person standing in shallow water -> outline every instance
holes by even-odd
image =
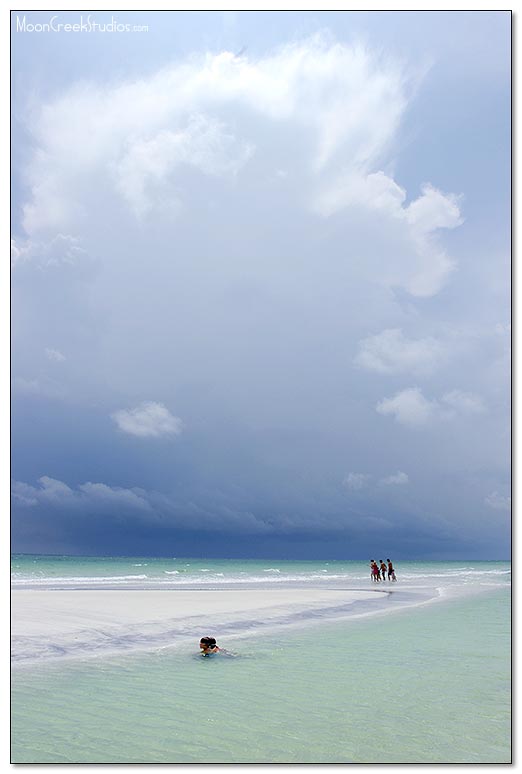
[[[383,581],[387,580],[386,579],[386,574],[387,570],[386,565],[383,561],[382,558],[380,561],[379,559],[380,567],[380,571],[382,578]]]
[[[391,580],[395,581],[397,580],[394,569],[393,565],[390,559],[389,558],[387,559],[388,565],[388,578],[389,582]]]
[[[374,582],[376,582],[380,581],[380,577],[378,565],[376,563],[374,559],[372,559],[370,564],[371,568],[371,577]]]

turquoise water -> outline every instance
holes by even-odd
[[[366,582],[369,577],[368,562],[354,561],[335,561],[246,560],[128,557],[90,557],[13,555],[11,562],[11,582],[13,588],[45,588],[68,589],[93,588],[173,588],[241,586],[258,587],[263,586],[325,584],[338,585],[344,582]],[[483,562],[462,561],[446,562],[409,562],[394,563],[399,579],[403,582],[430,585],[455,581],[459,584],[485,584],[501,582],[511,573],[509,563],[499,561]]]
[[[191,648],[154,650],[145,653],[43,664],[12,671],[12,762],[43,762],[100,763],[501,763],[510,761],[510,605],[509,564],[496,563],[415,563],[398,566],[399,579],[412,574],[417,584],[423,574],[437,577],[442,588],[449,592],[453,583],[472,577],[473,593],[462,596],[448,594],[439,601],[389,614],[335,621],[313,621],[298,629],[285,628],[269,634],[241,633],[221,643],[239,655],[234,659],[221,658],[203,659]],[[269,568],[291,577],[300,570],[310,576],[325,568],[322,563],[274,563],[248,568],[250,579]],[[344,574],[366,575],[365,563],[345,563]],[[245,563],[228,563],[228,576],[244,572]],[[196,566],[218,573],[217,562]],[[343,574],[336,565],[334,575]]]

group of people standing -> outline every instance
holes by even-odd
[[[370,560],[371,578],[373,582],[378,582],[386,580],[386,574],[389,581],[395,581],[397,580],[391,559],[387,559],[387,564],[381,559],[378,564],[374,559]]]

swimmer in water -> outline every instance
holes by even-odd
[[[217,646],[216,639],[212,637],[202,637],[199,644],[201,651],[201,656],[208,656],[219,652],[220,648]]]
[[[237,655],[225,649],[218,646],[214,637],[202,637],[199,644],[202,656],[208,656],[220,653],[227,656],[233,657]]]

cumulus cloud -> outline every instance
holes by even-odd
[[[409,483],[409,475],[401,471],[399,471],[395,474],[392,474],[388,476],[381,479],[379,483],[383,485],[405,485]]]
[[[61,399],[65,397],[67,393],[65,386],[46,376],[42,376],[31,378],[16,376],[12,378],[12,385],[13,393],[18,395],[33,396],[37,396],[54,399]]]
[[[87,482],[71,489],[65,482],[46,476],[38,478],[38,487],[19,481],[12,481],[11,494],[13,502],[22,508],[51,507],[55,510],[61,510],[74,517],[76,521],[97,515],[118,520],[137,519],[143,523],[174,527],[195,528],[199,531],[233,531],[251,533],[271,533],[274,529],[274,525],[257,517],[251,511],[231,508],[228,504],[218,502],[212,510],[191,500],[187,501],[166,496],[160,493],[135,487],[129,489],[100,483]]]
[[[13,267],[19,261],[22,256],[22,250],[17,244],[15,239],[11,239],[11,266]]]
[[[163,403],[147,401],[132,409],[123,409],[115,412],[110,416],[116,423],[119,429],[128,434],[140,437],[156,437],[182,434],[183,422],[179,417],[173,416]]]
[[[406,198],[406,191],[402,188],[390,177],[381,171],[365,174],[358,170],[350,170],[335,178],[318,193],[314,201],[314,209],[326,218],[346,208],[353,206],[364,206],[370,209],[379,210],[390,213],[399,218],[403,212],[403,204]]]
[[[438,404],[434,401],[427,400],[424,396],[419,388],[414,387],[399,392],[391,398],[386,398],[380,401],[375,408],[377,412],[384,415],[391,415],[395,416],[396,421],[402,424],[410,426],[418,426],[427,424],[437,413]]]
[[[114,505],[124,508],[134,508],[147,511],[151,510],[150,504],[147,501],[137,489],[128,489],[117,487],[111,487],[102,483],[94,483],[88,482],[77,487],[80,491],[87,499],[89,503],[98,502],[103,506],[108,505]]]
[[[433,232],[442,228],[451,229],[459,226],[462,222],[459,206],[459,198],[453,194],[445,194],[426,183],[422,189],[422,195],[408,206],[405,212],[406,220],[410,228],[411,237],[416,245],[420,265],[420,270],[409,278],[406,284],[406,288],[414,296],[424,297],[433,295],[439,291],[454,268],[454,263],[437,243]]]
[[[256,133],[248,116],[265,119],[275,128],[289,126],[311,142],[309,169],[314,174],[326,169],[340,153],[356,166],[369,164],[381,155],[396,131],[407,102],[407,81],[402,68],[390,61],[384,63],[363,47],[335,44],[318,35],[301,42],[287,45],[260,58],[237,57],[229,52],[200,55],[175,64],[141,80],[104,87],[82,84],[42,108],[32,128],[40,148],[29,168],[32,197],[25,207],[24,223],[28,234],[45,228],[58,229],[83,215],[78,182],[87,173],[108,175],[108,182],[139,212],[146,209],[156,183],[163,185],[179,164],[190,164],[206,174],[228,174],[240,168],[264,137]],[[230,110],[235,111],[234,126],[243,132],[238,134],[230,121]]]
[[[369,474],[358,473],[354,472],[350,472],[343,480],[343,485],[347,488],[351,490],[360,490],[366,487],[371,477]]]
[[[423,185],[421,196],[405,207],[406,192],[391,178],[381,171],[369,173],[362,168],[343,172],[317,194],[314,205],[316,211],[326,217],[348,208],[356,206],[379,212],[392,225],[400,225],[403,245],[401,254],[389,255],[389,261],[381,267],[380,278],[385,284],[401,286],[414,296],[427,297],[434,295],[443,287],[454,267],[454,263],[437,243],[435,232],[442,228],[454,228],[462,223],[459,206],[459,198],[453,194],[445,194],[430,185]]]
[[[422,188],[422,195],[410,204],[405,211],[406,220],[411,225],[414,235],[424,236],[440,228],[453,228],[461,224],[462,220],[459,207],[459,197],[452,194],[444,194],[429,184],[424,184]]]
[[[484,403],[481,397],[473,393],[461,391],[462,390],[452,390],[442,396],[441,400],[446,404],[458,412],[470,414],[477,414],[484,413],[485,409]]]
[[[45,353],[48,359],[53,362],[62,362],[66,360],[66,358],[63,353],[56,349],[50,348],[45,348]]]
[[[175,131],[163,130],[151,138],[139,138],[129,143],[120,159],[114,163],[114,178],[116,188],[128,202],[136,215],[141,216],[167,199],[171,210],[179,206],[179,193],[168,184],[175,174],[176,168],[183,164],[192,167],[207,175],[214,176],[234,175],[252,154],[252,148],[247,142],[238,140],[225,125],[204,115],[196,115],[189,118],[187,125]]]
[[[406,337],[400,328],[384,329],[381,333],[365,338],[359,342],[359,351],[354,360],[355,364],[368,370],[383,373],[399,373],[403,372],[428,373],[442,360],[444,351],[440,342],[433,338],[413,339]]]
[[[32,195],[23,207],[25,231],[31,235],[79,230],[99,198],[100,187],[116,209],[122,201],[137,219],[162,216],[176,219],[187,204],[196,174],[229,182],[242,174],[259,181],[266,175],[279,183],[288,178],[296,188],[295,203],[325,218],[342,211],[361,208],[379,219],[381,232],[388,234],[388,248],[384,255],[376,246],[367,272],[382,284],[401,287],[416,296],[432,296],[443,286],[455,264],[436,241],[435,232],[461,224],[458,198],[425,183],[418,198],[406,206],[407,192],[380,168],[384,159],[388,160],[412,92],[421,74],[362,46],[336,43],[326,36],[316,35],[255,58],[225,52],[191,56],[142,79],[109,85],[79,84],[43,107],[28,119],[38,149],[28,163],[26,173]],[[20,262],[20,246],[14,246],[15,261]],[[254,174],[247,175],[252,160]]]
[[[38,490],[34,487],[23,482],[14,480],[11,484],[11,497],[13,502],[26,507],[37,506],[39,501],[37,496]]]
[[[511,511],[511,497],[499,494],[496,490],[488,495],[485,499],[485,503],[490,507],[497,510],[502,510]]]
[[[354,491],[358,491],[368,487],[372,479],[371,474],[350,472],[343,480],[343,485],[348,489]],[[409,483],[409,478],[407,474],[401,471],[397,471],[397,473],[382,478],[378,481],[379,485],[391,486],[396,485],[404,485]]]
[[[485,409],[482,399],[473,393],[454,390],[444,394],[440,400],[434,399],[430,400],[425,397],[419,388],[414,387],[398,392],[392,397],[381,400],[376,407],[377,412],[384,415],[393,415],[398,423],[414,427],[426,425],[435,420],[445,420],[454,418],[460,415],[484,413]]]
[[[450,239],[466,213],[444,167],[422,155],[433,139],[419,77],[418,50],[401,47],[400,61],[378,46],[336,42],[327,34],[275,48],[259,45],[240,56],[192,49],[190,56],[166,51],[110,75],[112,53],[102,67],[75,68],[34,92],[29,65],[19,74],[29,88],[17,90],[14,142],[13,341],[17,478],[24,480],[48,458],[58,479],[72,468],[62,441],[74,420],[79,481],[90,478],[93,444],[99,444],[97,464],[107,471],[104,485],[95,478],[88,494],[74,484],[74,494],[93,503],[116,496],[105,490],[125,468],[125,483],[185,491],[174,505],[134,490],[160,514],[175,513],[179,523],[258,523],[252,509],[293,531],[317,523],[316,512],[322,508],[323,528],[356,523],[355,507],[366,498],[365,511],[386,512],[397,525],[404,516],[388,514],[388,501],[410,488],[378,483],[396,472],[383,459],[407,466],[393,418],[412,427],[436,426],[440,418],[452,420],[454,443],[446,457],[447,434],[410,434],[407,457],[430,469],[438,496],[443,468],[453,475],[441,497],[448,519],[461,526],[471,517],[455,490],[473,492],[474,475],[506,466],[506,361],[498,361],[495,324],[509,322],[501,233],[488,252],[477,237],[472,197],[466,239]],[[164,462],[165,439],[179,440],[180,420],[136,405],[144,398],[158,398],[175,412],[174,394],[194,430],[174,468]],[[372,479],[330,480],[341,459],[365,466],[373,454]],[[70,402],[66,412],[39,399],[54,389],[46,374],[62,380]],[[434,514],[434,493],[425,486],[412,508]],[[493,192],[484,175],[462,180],[462,191],[477,182],[481,201]],[[429,384],[421,378],[435,372],[451,353],[454,368]],[[22,519],[41,515],[34,502],[40,495],[21,487],[17,494],[34,506]],[[472,241],[480,247],[453,275],[455,261]],[[113,432],[126,433],[118,458],[110,453]],[[223,488],[222,517],[216,516],[214,491]],[[376,395],[375,374],[394,377]],[[411,144],[402,131],[410,126],[423,127]],[[454,392],[468,386],[481,395],[477,400]],[[45,348],[68,355],[66,364],[45,354]],[[452,279],[452,291],[426,301]],[[466,132],[461,122],[455,140],[455,153]],[[51,410],[45,424],[33,419]],[[347,357],[360,367],[347,372]]]
[[[62,481],[47,476],[43,476],[38,479],[39,486],[34,486],[18,481],[13,481],[11,491],[13,499],[21,505],[29,506],[44,505],[61,506],[69,508],[85,508],[92,511],[102,509],[107,506],[150,511],[151,507],[147,500],[142,496],[139,489],[127,489],[119,487],[111,487],[104,484],[87,482],[74,490]]]
[[[12,238],[11,243],[11,264],[13,268],[26,263],[31,263],[41,269],[46,269],[66,265],[73,266],[87,259],[87,252],[81,247],[80,240],[72,235],[59,233],[51,239],[45,240],[27,240],[22,243]]]

